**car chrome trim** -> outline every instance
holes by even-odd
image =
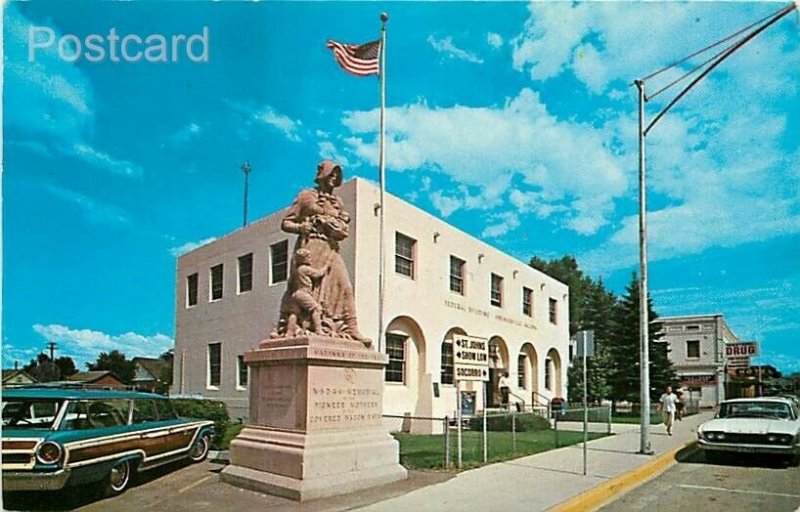
[[[70,475],[70,469],[64,469],[53,472],[43,473],[4,471],[2,476],[3,482],[3,491],[53,491],[62,489],[66,484]]]

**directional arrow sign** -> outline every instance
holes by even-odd
[[[455,345],[460,349],[454,352],[454,367],[456,380],[463,381],[487,381],[489,377],[488,366],[489,361],[488,352],[488,340],[469,336],[456,335],[453,340]]]

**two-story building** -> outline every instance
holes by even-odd
[[[568,348],[568,286],[390,194],[385,194],[385,263],[384,336],[378,340],[380,248],[379,188],[363,179],[352,179],[336,189],[351,216],[349,237],[339,247],[353,284],[361,332],[375,340],[374,347],[390,356],[385,376],[383,413],[430,417],[453,416],[457,404],[453,360],[453,337],[460,334],[489,339],[490,375],[486,396],[488,405],[499,405],[500,395],[497,382],[504,371],[510,373],[512,399],[531,406],[557,396],[565,397]],[[173,394],[197,394],[225,401],[233,418],[248,417],[248,373],[242,355],[259,344],[276,326],[281,298],[285,290],[295,237],[280,230],[284,209],[179,257],[176,278],[176,325]],[[478,404],[483,403],[483,384],[469,381],[461,390],[475,392]]]
[[[673,364],[682,387],[688,391],[688,399],[699,400],[699,407],[713,407],[725,399],[728,377],[726,373],[726,344],[740,341],[727,324],[722,314],[659,317],[658,322],[662,323],[663,335],[660,341],[669,343],[669,357]]]

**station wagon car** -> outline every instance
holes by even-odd
[[[708,459],[713,459],[723,452],[775,454],[785,456],[795,465],[800,455],[800,412],[795,402],[789,398],[779,397],[763,397],[726,400],[721,403],[716,417],[702,424],[698,429],[698,443]]]
[[[4,491],[57,490],[66,486],[101,482],[106,495],[114,495],[122,492],[128,487],[135,472],[145,470],[180,459],[200,462],[206,458],[214,432],[212,421],[181,418],[176,415],[169,399],[155,394],[127,391],[39,386],[25,386],[2,390],[2,482]]]

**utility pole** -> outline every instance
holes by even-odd
[[[248,199],[248,195],[249,173],[251,172],[251,168],[250,163],[246,161],[242,164],[241,169],[244,175],[244,187],[243,210],[243,228],[247,225]]]
[[[54,361],[54,352],[57,345],[56,343],[51,341],[51,342],[48,343],[50,355],[50,360],[53,361]]]

